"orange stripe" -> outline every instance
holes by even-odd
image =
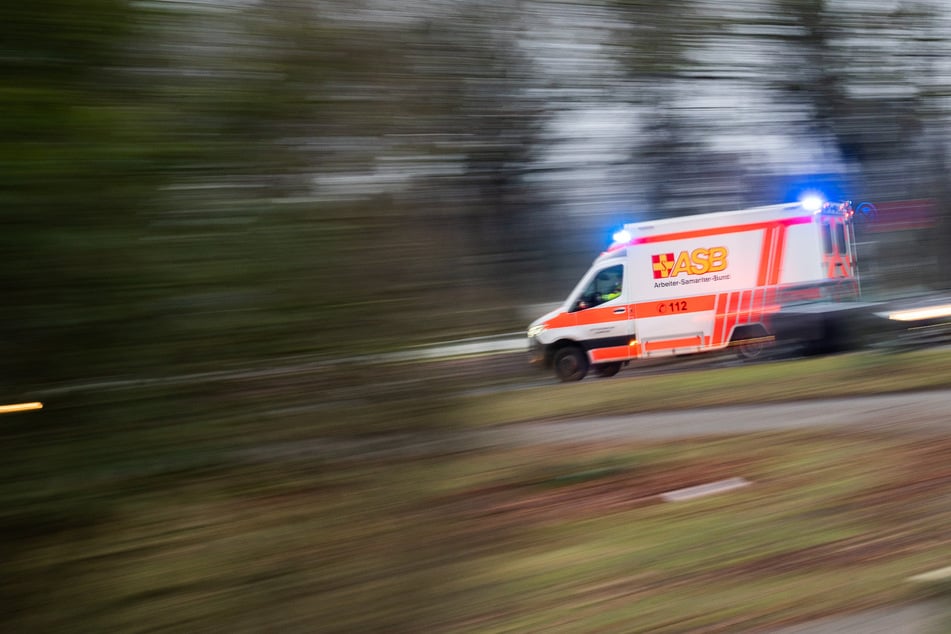
[[[631,346],[619,346],[594,349],[590,351],[590,358],[593,363],[600,363],[612,361],[623,361],[636,357],[639,350],[640,344],[636,342]]]
[[[763,246],[762,246],[759,270],[757,277],[757,286],[764,286],[767,280],[769,261],[770,263],[771,246],[774,233],[774,228],[771,227],[764,232]]]
[[[605,305],[587,309],[575,313],[577,321],[577,325],[594,325],[598,324],[625,321],[628,319],[628,306],[623,305]],[[622,312],[615,313],[618,309]]]
[[[692,337],[664,340],[652,342],[648,341],[643,344],[646,351],[673,349],[689,347],[691,348],[700,347],[703,339],[698,335]]]
[[[742,292],[741,296],[738,319],[738,323],[744,324],[749,322],[749,316],[751,305],[752,291],[747,290]]]
[[[777,229],[778,233],[778,237],[775,250],[773,254],[773,262],[771,266],[771,273],[768,284],[773,285],[778,284],[780,279],[786,239],[786,226],[781,226]]]
[[[725,293],[721,293],[717,298],[716,316],[712,336],[712,344],[715,346],[719,345],[723,343],[722,332],[723,327],[728,295]]]
[[[694,312],[711,311],[715,309],[716,295],[675,298],[662,301],[656,301],[644,302],[634,305],[635,317],[639,319],[674,315]]]
[[[630,245],[642,244],[720,235],[743,232],[761,230],[809,223],[813,222],[813,216],[798,217],[769,221],[688,231],[635,238],[630,241]]]
[[[560,328],[573,326],[577,324],[577,313],[560,313],[546,322],[547,328]]]

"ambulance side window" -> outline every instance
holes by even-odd
[[[836,241],[839,254],[846,254],[848,251],[844,225],[840,223],[836,223]]]
[[[823,246],[825,254],[830,255],[833,253],[833,243],[831,229],[830,225],[824,222],[821,226],[823,243]]]
[[[623,277],[623,265],[619,264],[600,271],[579,296],[572,308],[572,312],[595,307],[620,296],[622,291]]]

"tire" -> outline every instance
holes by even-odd
[[[622,366],[622,362],[614,362],[610,363],[605,363],[592,366],[597,376],[601,378],[609,378],[615,376],[620,370]]]
[[[553,361],[553,366],[557,377],[563,382],[579,381],[583,379],[588,372],[589,364],[586,353],[580,348],[576,346],[568,346],[560,349],[554,354]]]
[[[766,355],[767,344],[764,342],[752,342],[748,343],[742,343],[736,346],[736,356],[743,361],[754,361],[764,358]]]
[[[761,360],[768,356],[771,346],[773,338],[769,336],[765,329],[758,325],[752,326],[744,326],[737,328],[732,337],[731,344],[734,348],[735,353],[738,358],[743,361],[749,362]]]

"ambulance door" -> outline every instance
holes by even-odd
[[[587,351],[593,364],[628,360],[631,356],[629,344],[633,336],[633,315],[629,306],[630,282],[627,278],[625,264],[615,261],[594,268],[571,302],[569,309],[576,317],[579,341]]]
[[[839,297],[856,295],[858,291],[858,285],[854,247],[854,238],[851,234],[852,226],[845,217],[828,215],[822,217],[823,264],[826,278],[836,282],[832,292]]]

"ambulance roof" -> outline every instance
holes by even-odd
[[[646,238],[725,227],[736,227],[739,231],[743,226],[805,216],[834,215],[852,215],[851,203],[826,202],[816,210],[808,209],[800,202],[755,207],[737,210],[688,215],[642,222],[624,224],[624,237],[620,238],[598,257],[596,261],[625,255],[627,246],[637,244]]]
[[[737,225],[774,220],[790,217],[800,214],[810,214],[814,213],[804,209],[801,203],[780,204],[728,211],[688,215],[643,222],[625,224],[624,229],[630,233],[633,238],[640,236],[676,232],[687,228],[692,229],[702,229],[733,225]]]

